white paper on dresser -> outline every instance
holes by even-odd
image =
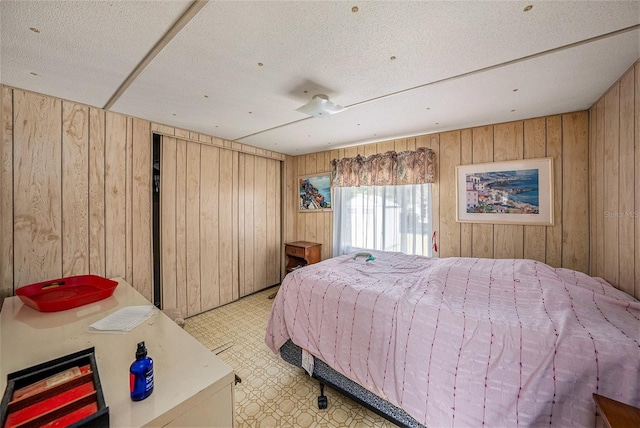
[[[123,308],[97,321],[89,326],[87,331],[93,333],[107,333],[122,334],[130,331],[153,316],[158,310],[154,305],[145,305],[143,306],[132,306]]]

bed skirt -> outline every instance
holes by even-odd
[[[334,370],[321,360],[314,357],[314,364],[313,377],[325,384],[340,392],[366,407],[390,421],[402,427],[417,428],[424,428],[424,426],[418,422],[403,410],[386,401]],[[289,339],[280,349],[281,358],[293,365],[302,368],[302,349]]]

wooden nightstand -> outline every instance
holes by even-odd
[[[597,394],[593,394],[593,398],[596,404],[598,414],[602,417],[604,427],[609,428],[625,428],[640,427],[640,409],[608,398]]]
[[[285,253],[287,257],[287,261],[286,272],[288,273],[299,267],[302,267],[311,264],[317,263],[321,261],[321,248],[322,244],[312,242],[300,241],[285,243]]]

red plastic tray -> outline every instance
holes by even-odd
[[[41,312],[52,312],[65,310],[95,302],[106,298],[112,295],[118,283],[115,281],[94,275],[82,275],[77,276],[62,278],[29,285],[16,289],[16,294],[23,303]]]

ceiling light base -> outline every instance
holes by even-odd
[[[310,101],[296,110],[302,113],[319,118],[326,118],[333,114],[343,111],[346,108],[329,101],[329,97],[323,94],[314,95]]]

